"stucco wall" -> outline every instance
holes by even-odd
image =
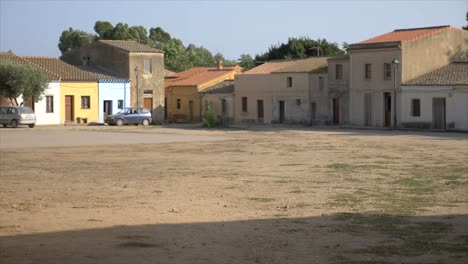
[[[349,59],[332,59],[328,61],[328,90],[330,103],[328,112],[333,115],[333,106],[332,99],[336,97],[339,101],[339,124],[349,124],[349,104],[350,72],[350,66]],[[342,79],[336,79],[336,65],[341,63],[343,71]],[[330,117],[333,118],[333,116]]]
[[[203,93],[202,96],[201,100],[202,104],[202,117],[204,114],[205,110],[207,106],[207,102],[211,103],[213,111],[219,116],[223,116],[222,111],[222,99],[226,100],[226,113],[224,117],[227,124],[232,123],[234,118],[233,99],[233,94],[231,93],[212,93],[214,94],[207,93]]]
[[[428,124],[431,126],[433,119],[433,98],[445,98],[446,106],[446,124],[448,129],[453,124],[455,129],[468,130],[468,89],[464,90],[453,90],[452,87],[404,87],[401,95],[402,103],[401,108],[402,112],[401,119],[401,123],[407,123],[407,126],[414,126]],[[420,116],[412,116],[411,109],[412,99],[420,99]]]
[[[104,101],[108,100],[112,101],[112,114],[116,113],[120,110],[118,107],[118,100],[123,100],[123,107],[130,107],[130,83],[128,82],[115,83],[111,82],[99,82],[99,105],[98,109],[99,113],[99,122],[104,122]]]
[[[36,122],[37,125],[45,125],[60,124],[61,103],[60,84],[59,82],[50,82],[40,101],[35,104]],[[53,113],[46,113],[46,96],[53,96]]]
[[[60,82],[60,91],[61,96],[60,101],[60,122],[65,124],[65,96],[69,95],[73,96],[74,121],[78,118],[83,119],[87,119],[87,122],[98,122],[99,118],[98,114],[99,110],[98,87],[98,82]],[[90,109],[81,109],[81,96],[90,96]]]
[[[185,87],[182,86],[178,87],[172,87],[166,88],[167,108],[167,117],[169,122],[197,122],[201,121],[201,94],[199,94],[197,89],[195,86],[191,86]],[[192,120],[190,120],[190,116],[189,101],[192,101]],[[181,99],[181,105],[180,109],[177,109],[177,99]]]
[[[270,124],[272,120],[272,86],[271,79],[268,74],[238,74],[235,78],[234,108],[234,118],[236,123],[256,123],[260,121],[257,118],[257,100],[263,100],[264,111],[264,116],[263,123]],[[242,97],[247,97],[247,112],[242,112]]]
[[[402,77],[402,81],[405,82],[419,76],[444,66],[454,61],[468,61],[468,31],[464,30],[451,28],[422,39],[410,42],[406,42],[402,43],[402,69],[403,73]]]

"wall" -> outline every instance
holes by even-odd
[[[276,123],[280,123],[279,101],[284,101],[284,123],[296,123],[309,124],[311,123],[310,114],[310,82],[308,73],[274,73],[270,75],[273,92],[272,103],[272,122]],[[287,78],[292,77],[292,87],[287,87]],[[301,100],[298,106],[297,100]]]
[[[444,66],[454,61],[468,61],[468,31],[459,29],[451,28],[422,39],[415,41],[402,43],[402,69],[403,73],[402,78],[402,82],[408,81],[423,74],[427,73]]]
[[[60,124],[61,103],[60,84],[59,82],[50,82],[42,97],[42,99],[34,105],[36,116],[36,125],[45,125]],[[53,96],[53,113],[46,113],[46,96]]]
[[[99,118],[99,109],[98,86],[98,82],[60,82],[60,92],[61,96],[60,101],[60,122],[65,124],[65,96],[70,95],[74,96],[74,119],[76,122],[77,118],[87,119],[87,122],[98,122]],[[81,109],[81,96],[90,96],[90,109]]]
[[[207,102],[211,103],[213,111],[219,116],[222,116],[222,99],[226,100],[226,105],[225,124],[229,124],[233,122],[234,118],[233,99],[233,94],[231,93],[203,93],[202,96],[201,100],[202,104],[202,116],[203,116],[207,106]]]
[[[445,98],[446,102],[446,120],[447,128],[449,128],[450,123],[454,123],[455,129],[468,130],[468,88],[464,89],[452,89],[452,87],[428,87],[408,86],[404,86],[401,95],[402,102],[401,109],[402,114],[398,123],[402,123],[406,127],[415,127],[432,126],[433,111],[432,106],[433,102],[432,101],[433,98]],[[411,116],[411,103],[412,99],[420,99],[420,117]]]
[[[329,99],[338,98],[339,102],[339,124],[344,125],[349,123],[349,109],[350,105],[349,101],[350,75],[350,63],[349,59],[328,59],[328,85]],[[336,65],[341,63],[343,71],[342,79],[336,79]],[[333,115],[333,106],[332,101],[329,105],[329,114]]]
[[[272,120],[272,81],[269,74],[239,74],[235,77],[234,110],[234,118],[236,123],[258,123],[262,120],[257,120],[257,100],[263,100],[264,112],[264,116],[263,123],[270,124]],[[242,97],[247,97],[247,112],[242,112]]]
[[[118,107],[118,100],[123,100],[124,102],[123,107],[130,107],[130,82],[107,82],[99,82],[99,104],[98,108],[99,114],[99,122],[104,123],[104,100],[112,100],[112,114],[116,113],[121,110]]]
[[[201,94],[199,94],[197,89],[195,86],[191,86],[185,87],[182,86],[178,87],[170,87],[166,88],[167,108],[167,117],[169,122],[201,122]],[[190,99],[192,102],[192,120],[190,120],[190,116],[189,103]],[[177,99],[181,99],[181,108],[177,110]]]
[[[139,90],[138,88],[139,99],[138,101],[139,106],[143,106],[144,97],[151,97],[151,95],[144,96],[144,90],[152,90],[153,105],[152,114],[154,123],[160,123],[164,122],[164,53],[132,53],[129,54],[129,60],[128,64],[130,69],[129,76],[132,83],[131,96],[131,106],[137,106],[137,93],[136,84],[137,76],[134,70],[137,65],[139,70],[138,79]],[[151,58],[152,62],[152,74],[144,74],[144,58]]]

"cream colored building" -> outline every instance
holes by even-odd
[[[401,99],[400,118],[402,128],[435,129],[462,130],[468,131],[468,61],[463,62],[455,62],[402,84],[400,95]]]
[[[236,123],[254,123],[261,124],[282,123],[315,124],[327,123],[329,119],[328,109],[329,105],[327,85],[327,57],[315,57],[306,59],[273,61],[265,63],[242,74],[236,76],[235,83],[234,106],[234,117]]]
[[[350,124],[359,126],[392,127],[394,122],[395,114],[394,89],[397,94],[396,111],[397,126],[401,126],[401,120],[397,117],[402,115],[401,108],[401,102],[398,95],[401,91],[400,84],[449,64],[454,61],[468,61],[468,31],[448,26],[407,29],[399,29],[350,46],[348,50],[350,58]],[[399,62],[394,64],[391,62]]]
[[[349,91],[350,83],[349,81],[350,77],[349,72],[350,66],[349,59],[349,55],[340,55],[335,57],[328,59],[328,96],[331,101],[330,106],[328,110],[331,115],[331,124],[336,125],[349,125]]]

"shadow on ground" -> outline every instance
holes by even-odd
[[[464,263],[468,255],[468,215],[456,215],[413,217],[400,217],[380,215],[368,215],[347,213],[327,216],[302,218],[285,218],[226,222],[146,225],[136,226],[117,226],[108,228],[0,237],[0,263],[179,263],[320,263]],[[92,218],[86,221],[97,221]]]

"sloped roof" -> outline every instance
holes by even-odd
[[[164,77],[167,78],[173,78],[178,77],[177,73],[169,70],[168,69],[164,69]]]
[[[271,72],[274,73],[322,73],[327,70],[327,60],[331,57],[313,57],[309,58],[300,60],[296,60],[286,66],[281,68]]]
[[[335,60],[349,60],[350,58],[349,54],[345,54],[343,55],[339,55],[332,57],[329,58],[328,61]]]
[[[468,85],[468,62],[453,62],[448,65],[413,79],[401,85],[408,86],[449,86]]]
[[[142,44],[135,41],[127,40],[98,40],[98,42],[118,48],[122,49],[129,52],[153,53],[163,53],[163,51],[153,48],[152,48],[147,45]]]
[[[243,73],[244,74],[268,74],[272,72],[288,66],[298,60],[276,60],[274,61],[268,61],[262,64]]]
[[[165,79],[165,87],[178,86],[198,86],[216,79],[222,78],[221,77],[230,75],[234,72],[242,72],[242,67],[237,66],[232,66],[224,67],[221,71],[216,67],[195,67],[185,71],[177,73],[178,77],[171,79]]]
[[[233,93],[234,91],[234,80],[226,80],[222,82],[221,82],[206,88],[201,91],[201,93]]]
[[[0,59],[7,60],[8,60],[14,63],[21,64],[33,65],[34,66],[31,62],[20,57],[11,52],[0,52]],[[60,76],[57,73],[53,72],[50,71],[37,66],[36,67],[42,70],[47,77],[47,78],[49,81],[53,81],[60,80]]]
[[[358,43],[359,44],[381,43],[388,42],[395,42],[400,41],[398,42],[412,41],[426,37],[427,37],[441,31],[451,28],[448,24],[443,26],[426,27],[420,28],[398,29],[391,32],[380,35]]]

